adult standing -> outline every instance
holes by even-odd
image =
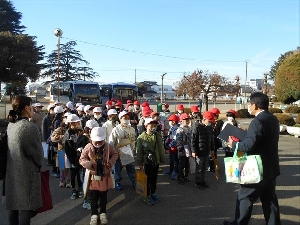
[[[263,170],[263,180],[256,184],[250,184],[240,185],[236,203],[235,220],[232,222],[223,221],[223,225],[244,225],[248,224],[251,217],[253,205],[258,198],[260,198],[265,219],[267,225],[281,225],[278,201],[275,191],[276,185],[276,177],[280,175],[278,150],[279,134],[279,123],[277,118],[273,114],[268,111],[269,101],[268,96],[260,92],[255,92],[250,97],[250,101],[248,105],[248,111],[251,115],[255,115],[255,117],[251,122],[247,131],[246,137],[243,141],[236,143],[230,137],[227,144],[235,150],[237,143],[239,151],[245,152],[249,155],[260,155],[262,160]]]
[[[31,118],[29,120],[35,124],[38,128],[40,135],[41,138],[42,136],[42,123],[43,119],[46,115],[43,111],[42,113],[42,109],[44,106],[40,103],[36,103],[34,104],[33,105],[34,109],[33,114]]]
[[[8,142],[7,168],[6,179],[6,209],[9,210],[9,224],[30,224],[31,218],[37,214],[37,210],[42,206],[41,185],[41,179],[40,172],[43,161],[43,151],[38,128],[34,124],[29,121],[33,114],[32,99],[25,96],[15,96],[12,100],[12,110],[10,111],[8,116],[9,124],[7,128]]]
[[[55,105],[51,104],[47,106],[48,111],[47,115],[43,118],[42,123],[42,130],[41,128],[42,134],[42,142],[44,142],[47,146],[48,151],[47,152],[47,158],[48,162],[47,165],[51,166],[53,161],[51,152],[49,144],[49,138],[51,134],[52,121],[53,121],[55,113],[54,112]]]

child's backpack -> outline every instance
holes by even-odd
[[[1,133],[0,138],[0,180],[2,180],[4,179],[6,174],[7,158],[8,145],[7,140],[7,132],[3,133]]]

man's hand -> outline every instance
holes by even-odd
[[[192,154],[193,159],[194,158],[196,157],[196,153],[194,151]]]
[[[229,136],[227,143],[227,144],[231,149],[233,141],[231,137]]]

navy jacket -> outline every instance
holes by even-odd
[[[263,169],[263,180],[271,180],[276,178],[280,174],[279,161],[278,151],[279,133],[279,122],[277,118],[273,114],[268,111],[262,111],[252,120],[249,126],[245,140],[239,142],[238,147],[239,150],[245,152],[249,155],[260,155],[262,159]],[[233,142],[233,149],[236,149],[236,144],[237,143]]]

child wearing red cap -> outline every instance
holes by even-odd
[[[190,116],[186,113],[182,113],[180,116],[180,121],[181,123],[176,132],[176,141],[178,153],[179,160],[178,173],[177,179],[180,185],[182,185],[186,183],[184,182],[189,182],[188,177],[189,171],[190,173],[189,162],[189,158],[191,155],[191,140],[192,130],[190,126],[189,127],[190,120]]]
[[[218,137],[219,133],[220,134],[222,127],[224,123],[224,121],[223,120],[219,120],[220,111],[218,108],[214,108],[210,110],[212,112],[214,116],[215,122],[213,123],[212,124],[214,135],[215,148],[213,154],[212,154],[215,159],[217,159],[217,150],[222,147],[222,142]],[[209,166],[207,170],[211,172],[215,172],[215,166],[216,166],[212,157],[210,157],[209,164]]]
[[[213,131],[211,123],[215,121],[213,113],[209,111],[203,112],[203,119],[199,125],[193,127],[191,142],[192,157],[194,157],[196,162],[195,181],[195,186],[202,190],[209,187],[205,181],[205,176],[209,159],[209,156],[214,149],[214,140]]]
[[[221,129],[222,131],[228,123],[229,124],[230,124],[234,126],[239,127],[240,125],[236,119],[237,113],[235,110],[231,109],[227,112],[226,113],[227,121],[225,121]],[[233,156],[234,150],[228,146],[227,147],[227,143],[223,142],[223,148],[225,152],[225,157],[231,157]]]
[[[169,170],[163,173],[166,175],[171,175],[172,173],[172,180],[176,180],[178,175],[178,165],[179,163],[177,146],[175,138],[176,136],[176,132],[179,126],[178,124],[179,120],[179,118],[177,115],[173,114],[168,118],[170,128],[169,131],[168,135],[166,139],[165,145],[165,149],[169,150],[170,164]]]

